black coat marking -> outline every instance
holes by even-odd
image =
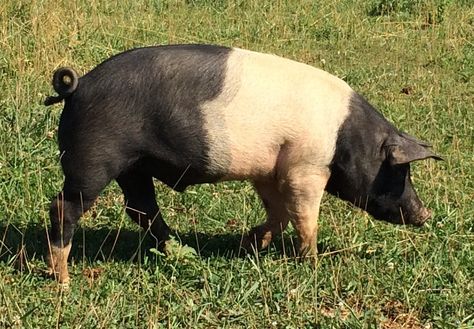
[[[354,204],[368,212],[376,218],[391,221],[396,223],[416,221],[422,205],[411,184],[409,163],[391,165],[389,155],[390,149],[387,144],[391,139],[404,138],[404,133],[401,132],[389,122],[372,106],[361,96],[354,93],[350,101],[349,115],[339,129],[335,152],[330,168],[331,175],[326,188],[328,192]]]
[[[200,105],[218,96],[222,90],[226,71],[226,62],[231,48],[200,45],[178,45],[140,48],[125,52],[108,59],[80,79],[76,92],[67,100],[61,119],[59,135],[60,150],[64,153],[62,164],[70,186],[83,191],[80,180],[83,173],[105,176],[110,180],[133,167],[151,175],[177,190],[183,190],[191,184],[218,180],[224,173],[209,171],[208,144]],[[93,167],[99,163],[106,164],[106,170]],[[83,165],[83,170],[78,170]]]
[[[370,180],[367,176],[375,177],[380,163],[383,159],[384,155],[382,151],[383,143],[387,136],[396,129],[376,110],[364,99],[361,96],[354,93],[350,101],[350,107],[349,114],[339,129],[334,157],[330,167],[332,174],[326,188],[328,192],[350,202],[355,202],[354,196],[362,196],[367,195],[370,187]]]

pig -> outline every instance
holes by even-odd
[[[59,68],[54,72],[52,84],[58,95],[47,97],[45,106],[65,101],[58,132],[60,160],[65,178],[62,190],[51,202],[48,263],[50,271],[62,284],[69,281],[67,262],[74,230],[81,215],[89,209],[101,192],[112,180],[116,180],[123,191],[127,214],[145,230],[150,230],[160,247],[165,250],[170,231],[161,214],[156,199],[153,179],[157,179],[177,191],[184,191],[189,185],[234,180],[248,180],[253,184],[263,203],[267,216],[266,221],[249,232],[244,241],[244,247],[260,250],[267,247],[273,237],[279,235],[291,221],[297,235],[300,256],[315,255],[320,203],[324,190],[361,208],[375,218],[399,224],[421,225],[433,215],[418,198],[410,180],[410,162],[427,158],[442,159],[429,149],[430,145],[397,129],[361,96],[340,79],[320,69],[273,55],[222,46],[193,44],[144,47],[129,50],[109,58],[80,78],[72,68]]]

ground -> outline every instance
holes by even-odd
[[[64,328],[135,328],[474,328],[474,114],[474,7],[468,0],[393,1],[389,0],[343,1],[218,1],[194,0],[114,2],[102,1],[4,1],[0,7],[0,327],[15,328],[59,327]],[[344,79],[400,128],[432,143],[435,150],[445,158],[445,162],[423,161],[411,168],[415,186],[426,205],[434,210],[434,218],[422,228],[404,227],[383,223],[331,196],[323,197],[318,247],[320,253],[316,263],[295,260],[291,227],[265,253],[244,255],[237,249],[243,233],[264,219],[263,207],[249,184],[245,183],[194,186],[182,195],[156,183],[158,198],[166,220],[176,232],[175,252],[168,258],[156,251],[153,240],[138,229],[126,216],[117,184],[112,184],[83,219],[75,237],[70,264],[72,282],[66,291],[44,274],[49,200],[59,191],[62,181],[56,135],[61,106],[45,107],[40,104],[53,91],[49,82],[56,67],[70,65],[82,74],[113,54],[137,46],[157,44],[200,42],[226,45],[278,54],[321,68]]]

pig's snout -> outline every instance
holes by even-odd
[[[416,217],[412,222],[413,225],[417,226],[421,226],[428,220],[432,217],[432,212],[430,209],[423,207]]]

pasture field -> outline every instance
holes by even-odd
[[[474,6],[470,0],[345,0],[341,1],[239,0],[146,0],[128,1],[2,0],[0,4],[0,328],[474,328]],[[400,128],[432,143],[435,150],[445,158],[444,162],[424,161],[411,166],[414,183],[425,204],[434,210],[434,218],[422,228],[397,226],[377,221],[364,212],[327,195],[322,204],[317,263],[295,261],[291,227],[268,250],[256,255],[243,255],[238,248],[242,234],[264,219],[264,211],[250,184],[238,182],[193,187],[180,195],[156,182],[157,195],[166,221],[176,231],[175,239],[184,245],[166,258],[155,251],[152,238],[143,233],[125,214],[121,192],[115,183],[110,185],[90,212],[85,215],[75,236],[70,260],[71,284],[67,291],[44,275],[49,201],[63,185],[55,135],[62,106],[45,107],[40,103],[53,92],[50,81],[56,67],[70,65],[83,74],[113,54],[133,47],[169,43],[214,43],[272,53],[320,67],[344,79]]]

